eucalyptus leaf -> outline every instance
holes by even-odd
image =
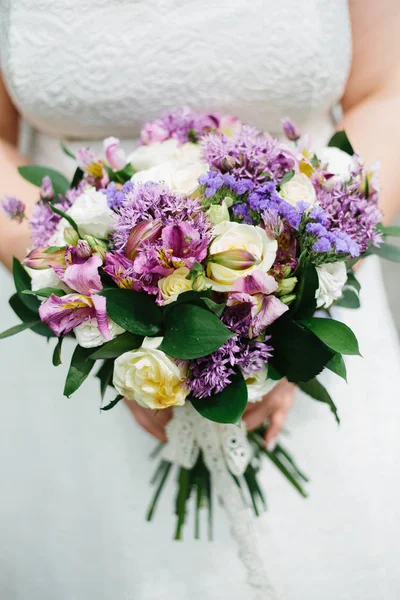
[[[400,227],[398,226],[384,226],[381,224],[379,224],[378,228],[382,233],[384,236],[395,237],[400,237]]]
[[[52,184],[55,194],[65,195],[70,186],[68,180],[62,173],[50,168],[37,165],[27,165],[17,168],[20,175],[29,182],[38,187],[42,185],[43,178],[47,176],[51,179]]]
[[[95,375],[100,381],[100,386],[101,398],[104,398],[106,392],[108,387],[113,387],[112,383],[114,368],[114,360],[106,359],[108,360],[104,360],[103,364]]]
[[[202,301],[206,307],[218,317],[220,317],[222,314],[225,308],[225,303],[221,303],[219,304],[208,298],[204,297],[203,296]]]
[[[4,339],[15,335],[28,329],[31,329],[36,325],[40,323],[40,319],[35,319],[37,320],[24,322],[10,328],[0,333],[0,339]]]
[[[232,378],[232,382],[219,393],[202,399],[190,397],[193,407],[205,418],[218,423],[228,423],[235,424],[239,422],[247,405],[248,396],[247,393],[247,387],[243,375],[238,371]]]
[[[53,353],[52,362],[53,366],[58,366],[62,364],[61,357],[61,351],[63,339],[63,337],[59,337]]]
[[[345,152],[351,156],[353,156],[355,152],[344,130],[335,133],[330,140],[328,144],[329,147],[335,147]]]
[[[214,315],[208,310],[199,306],[188,304],[181,304],[170,309],[165,316],[165,334],[160,349],[170,356],[179,359],[188,360],[206,356],[219,348],[229,339],[235,335]]]
[[[393,262],[400,262],[400,247],[384,242],[379,247],[371,246],[369,249],[370,253],[377,255],[381,258]]]
[[[64,388],[64,396],[70,397],[82,384],[86,379],[91,371],[95,363],[90,357],[92,350],[91,348],[84,348],[78,345],[77,345],[73,354],[71,361]]]
[[[131,333],[141,336],[155,336],[161,333],[161,309],[149,295],[131,290],[115,288],[108,288],[99,293],[106,298],[107,315],[122,328]]]
[[[75,171],[71,182],[71,188],[77,188],[77,187],[82,180],[84,176],[84,173],[82,169],[78,167]]]
[[[95,349],[91,356],[92,359],[110,359],[118,357],[126,352],[139,348],[143,342],[143,337],[128,332],[119,335],[112,340]]]
[[[350,355],[360,355],[358,343],[356,336],[348,326],[341,322],[330,318],[318,318],[314,317],[300,322],[311,331],[330,349],[341,354]]]
[[[281,185],[285,184],[293,178],[295,174],[295,170],[293,169],[286,173],[279,183]]]
[[[9,300],[9,304],[17,316],[25,323],[30,323],[34,322],[36,324],[31,327],[32,331],[38,334],[48,338],[56,336],[52,331],[46,324],[41,322],[37,313],[30,310],[26,306],[21,300],[22,295],[14,294]]]
[[[313,315],[316,309],[316,292],[319,286],[319,280],[316,268],[310,261],[303,257],[296,272],[299,283],[295,289],[296,293],[296,299],[290,309],[291,314],[297,319],[307,318]]]
[[[57,208],[54,204],[50,204],[49,206],[53,212],[68,221],[68,222],[75,231],[80,235],[79,232],[78,226],[74,220],[67,214],[63,211]]]
[[[25,290],[21,293],[24,295],[31,295],[43,298],[48,298],[52,295],[57,295],[55,296],[61,297],[65,295],[67,293],[63,290],[58,288],[42,288],[38,290]]]
[[[306,382],[299,382],[298,387],[305,393],[314,399],[320,402],[325,403],[329,406],[331,411],[335,417],[338,424],[340,424],[340,420],[338,415],[337,408],[334,403],[331,397],[325,387],[316,379],[311,380]]]
[[[335,305],[345,308],[352,309],[356,309],[360,308],[360,300],[359,296],[353,289],[349,288],[344,288],[341,298],[337,301]]]
[[[60,144],[61,148],[64,153],[64,154],[68,156],[74,160],[76,160],[76,156],[72,153],[65,144],[64,141],[61,141]]]

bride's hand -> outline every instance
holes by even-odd
[[[259,402],[249,403],[244,415],[243,419],[248,430],[252,430],[260,426],[268,419],[269,425],[265,435],[265,442],[268,449],[272,450],[275,444],[277,436],[283,428],[287,415],[293,404],[294,398],[295,386],[284,378]]]
[[[158,411],[142,407],[137,402],[124,399],[126,404],[131,411],[137,423],[153,436],[162,442],[167,442],[165,430],[166,425],[172,417],[173,413],[171,408],[168,408]]]

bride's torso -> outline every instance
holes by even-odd
[[[304,128],[328,135],[330,108],[342,95],[350,64],[351,40],[347,0],[280,0],[233,0],[217,2],[213,0],[90,0],[2,0],[3,7],[0,11],[2,68],[8,88],[22,115],[37,131],[56,137],[90,139],[112,134],[133,139],[137,137],[141,123],[172,107],[189,104],[194,108],[214,110],[233,114],[272,132],[279,131],[279,118],[288,115]],[[48,144],[39,136],[32,151],[41,160],[47,154],[54,164]]]

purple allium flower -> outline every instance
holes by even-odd
[[[267,234],[270,239],[277,239],[283,232],[283,223],[281,218],[276,208],[265,210],[263,214],[263,219],[265,230]]]
[[[207,163],[222,173],[229,172],[237,178],[245,178],[260,183],[271,179],[277,182],[290,170],[296,166],[297,162],[293,154],[277,140],[271,136],[261,133],[257,129],[244,125],[231,139],[226,136],[214,133],[207,134],[203,139],[202,144],[204,158]]]
[[[32,240],[32,246],[35,248],[48,245],[52,237],[56,232],[57,227],[62,217],[52,211],[49,203],[44,201],[39,201],[34,207],[29,222],[31,230]],[[65,212],[71,205],[70,200],[64,199],[56,206]]]
[[[9,196],[5,196],[1,202],[3,210],[11,220],[14,220],[20,223],[25,219],[25,213],[26,207],[24,203],[14,197]]]
[[[201,200],[182,197],[173,193],[165,186],[151,182],[136,185],[124,194],[125,198],[117,212],[117,222],[113,239],[116,250],[120,252],[124,252],[132,228],[139,222],[145,220],[160,219],[164,226],[180,222],[185,222],[194,226],[201,238],[209,237],[211,225],[202,209]]]
[[[143,144],[150,144],[156,142],[161,142],[171,138],[175,139],[181,144],[186,142],[198,140],[206,131],[218,129],[221,121],[219,115],[215,114],[211,114],[197,113],[191,110],[188,106],[184,106],[164,115],[159,119],[152,121],[146,123],[142,129],[140,137]]]
[[[266,338],[264,342],[253,342],[241,337],[234,337],[229,340],[220,348],[215,352],[207,356],[191,361],[189,376],[187,383],[189,389],[194,396],[200,398],[205,398],[222,391],[231,381],[231,377],[235,372],[235,368],[239,368],[247,375],[260,370],[264,364],[268,362],[273,348],[266,343],[269,338]]]
[[[301,137],[301,133],[300,132],[293,122],[288,118],[285,118],[281,119],[281,125],[284,133],[287,138],[291,141],[296,141]]]

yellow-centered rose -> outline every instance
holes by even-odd
[[[113,384],[117,391],[127,399],[137,401],[141,406],[156,409],[161,409],[173,406],[183,405],[189,392],[185,385],[187,368],[184,363],[175,361],[158,349],[162,341],[161,337],[145,338],[140,348],[126,353],[118,357],[115,362]]]
[[[273,266],[277,250],[277,242],[268,238],[266,232],[260,227],[225,221],[213,228],[214,238],[210,246],[207,274],[210,284],[215,291],[229,291],[236,280],[250,274],[253,270],[260,270],[266,273]]]
[[[165,305],[176,301],[178,295],[192,289],[192,281],[186,278],[189,273],[189,269],[186,267],[181,267],[177,269],[170,275],[163,278],[158,281],[158,285],[163,301],[163,305]]]

